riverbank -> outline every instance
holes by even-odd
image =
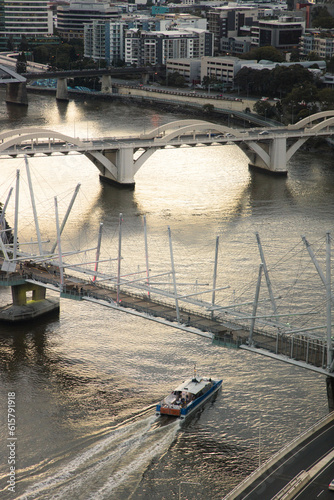
[[[151,87],[148,91],[147,87],[141,88],[134,86],[118,84],[112,88],[112,92],[91,92],[75,89],[68,89],[69,96],[77,99],[92,100],[96,99],[100,100],[125,102],[166,112],[170,111],[198,117],[207,119],[211,121],[222,121],[229,125],[248,127],[256,125],[259,126],[276,126],[280,123],[269,120],[264,120],[264,118],[254,113],[243,110],[242,106],[250,109],[248,105],[251,101],[253,107],[254,101],[236,100],[219,99],[215,96],[206,96],[202,94],[192,94],[174,91],[165,91]],[[49,87],[43,87],[27,86],[28,93],[41,94],[39,93],[56,95],[56,89]],[[209,108],[204,105],[211,105]]]

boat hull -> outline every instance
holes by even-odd
[[[178,407],[175,405],[166,403],[163,401],[156,406],[156,416],[167,415],[171,416],[184,420],[201,408],[213,395],[217,393],[220,388],[222,384],[222,380],[218,381],[212,381],[212,386],[204,394],[197,397],[192,401],[184,407]]]

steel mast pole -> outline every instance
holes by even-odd
[[[216,237],[215,257],[214,269],[213,278],[213,288],[211,304],[213,308],[215,302],[216,283],[217,273],[218,255],[219,241],[219,236]],[[212,309],[211,316],[213,320],[214,315],[214,311]]]
[[[14,233],[14,239],[13,258],[14,262],[16,265],[17,251],[17,243],[18,235],[17,237],[18,231],[18,219],[19,199],[19,191],[20,171],[18,170],[17,169],[16,182],[15,204],[15,212]]]
[[[333,359],[333,355],[331,333],[331,239],[330,234],[328,231],[326,234],[326,285],[327,303],[326,307],[327,317],[327,368],[330,369],[332,364]]]
[[[263,263],[263,269],[265,276],[268,289],[271,302],[273,308],[274,314],[277,314],[277,309],[274,296],[272,290],[271,282],[270,279],[262,247],[260,239],[259,234],[260,233],[256,232],[256,237],[258,244],[262,265]]]
[[[5,204],[3,206],[0,217],[0,229],[1,233],[0,238],[0,242],[2,249],[4,249],[3,245],[7,243],[8,245],[8,239],[6,231],[6,224],[4,224],[5,213],[12,193],[13,191],[13,187],[11,187],[8,194]],[[5,257],[7,261],[8,259],[8,255],[6,249],[5,251]],[[4,231],[2,236],[2,230]]]
[[[117,288],[116,303],[119,304],[120,283],[121,261],[121,248],[122,228],[122,213],[120,213],[119,216],[119,236],[118,255],[118,261],[117,280]]]
[[[96,252],[95,268],[94,269],[95,273],[96,273],[97,273],[99,260],[100,255],[100,251],[102,236],[103,223],[100,223],[99,230],[97,247]],[[97,281],[96,280],[96,274],[94,275],[93,279],[93,282]]]
[[[13,190],[13,187],[11,187],[6,200],[5,204],[3,206],[0,217],[0,227],[2,223],[3,222],[6,210]]]
[[[60,292],[63,292],[64,280],[63,264],[62,260],[61,241],[60,237],[61,239],[59,224],[58,208],[57,197],[54,198],[55,208],[56,223],[57,231],[57,238],[58,250],[59,262],[60,282]]]
[[[143,219],[144,221],[144,229],[145,247],[145,251],[146,269],[146,273],[147,279],[146,279],[148,287],[148,297],[150,300],[150,279],[149,270],[148,251],[147,232],[146,216],[144,215]]]
[[[173,253],[172,242],[171,237],[171,233],[170,226],[168,226],[169,244],[170,249],[170,253],[172,269],[173,282],[174,288],[175,304],[177,319],[178,323],[180,323],[180,314],[179,309],[177,292],[176,281],[175,271]]]
[[[60,234],[62,234],[64,228],[69,216],[71,210],[81,185],[79,182],[76,187],[73,195],[64,217],[63,221],[60,228]],[[56,240],[53,245],[50,252],[53,254],[57,245],[57,240]]]
[[[253,310],[250,327],[249,338],[249,345],[253,345],[253,333],[255,324],[257,308],[258,306],[259,297],[261,282],[263,266],[262,262],[259,267],[259,271],[257,283],[256,290],[255,298],[253,306]]]
[[[27,157],[26,154],[24,157],[28,182],[33,213],[38,244],[39,252],[40,255],[43,255],[42,243],[41,238],[38,221],[37,212],[35,202],[34,193],[31,179],[30,170]]]

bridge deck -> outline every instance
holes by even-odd
[[[117,283],[113,280],[107,285],[85,280],[66,274],[61,292],[59,269],[52,266],[48,269],[39,266],[22,264],[20,270],[14,273],[0,272],[0,286],[13,286],[31,282],[47,287],[51,287],[63,297],[74,300],[92,300],[128,312],[134,310],[144,317],[162,319],[175,328],[188,329],[196,329],[205,336],[211,338],[214,344],[229,347],[248,347],[249,330],[243,326],[227,321],[218,314],[214,317],[210,311],[199,312],[179,306],[179,321],[175,305],[171,299],[169,303],[148,296],[147,291],[134,293],[129,291],[119,290],[117,302]],[[301,335],[297,336],[290,336],[279,334],[275,335],[261,331],[253,331],[253,349],[257,349],[257,352],[264,351],[271,353],[275,356],[283,356],[292,360],[313,366],[317,370],[323,370],[325,366],[326,344],[322,341]]]

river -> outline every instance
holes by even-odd
[[[328,413],[325,380],[321,375],[246,352],[212,345],[210,341],[157,323],[92,304],[61,299],[59,316],[41,319],[36,323],[17,326],[1,326],[0,341],[1,450],[0,457],[0,497],[6,499],[126,500],[219,499],[275,452]],[[216,297],[224,303],[253,301],[260,260],[254,232],[260,235],[277,295],[284,294],[283,305],[293,311],[314,306],[322,320],[325,314],[321,284],[301,242],[301,234],[317,244],[319,258],[323,264],[324,234],[332,229],[334,209],[334,173],[332,151],[298,152],[290,162],[288,177],[276,179],[249,171],[246,157],[235,145],[160,150],[152,155],[135,176],[135,190],[122,190],[100,183],[97,169],[84,156],[74,155],[33,158],[29,160],[43,242],[55,238],[54,196],[58,199],[60,215],[64,214],[77,183],[82,184],[61,242],[65,251],[96,247],[99,224],[103,221],[102,257],[104,270],[114,273],[117,252],[119,214],[123,213],[122,268],[125,274],[145,268],[143,219],[146,215],[151,268],[158,273],[170,268],[167,227],[171,229],[176,270],[180,284],[187,293],[212,282],[216,235],[220,237],[218,287],[230,286]],[[94,100],[73,100],[66,104],[57,102],[53,96],[30,94],[28,108],[6,107],[3,91],[0,107],[0,132],[21,127],[44,127],[82,138],[136,134],[187,116],[117,103]],[[182,381],[192,375],[195,364],[197,373],[223,379],[223,386],[217,397],[185,425],[156,418],[154,404]],[[15,185],[16,169],[21,170],[19,243],[36,240],[23,158],[1,160],[0,200],[4,201],[10,187]],[[8,438],[7,415],[8,393],[15,393],[15,492],[9,490]],[[0,304],[10,302],[10,291],[4,288],[0,292]],[[12,200],[7,212],[8,223],[13,224],[13,204]],[[82,254],[83,263],[91,257]],[[37,251],[31,243],[27,248]]]

